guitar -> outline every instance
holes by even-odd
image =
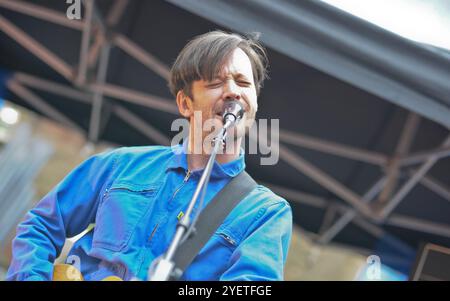
[[[72,265],[66,264],[55,264],[54,267],[53,275],[52,280],[55,281],[84,281],[83,275],[82,274],[77,268]],[[122,281],[124,280],[117,276],[109,276],[104,278],[100,281]]]
[[[54,268],[52,280],[55,281],[84,281],[82,273],[74,266],[69,264],[61,263],[55,263]],[[71,238],[67,239],[62,251],[63,255],[61,256],[65,257],[75,242],[95,228],[95,224],[90,224],[85,230],[76,236]],[[109,276],[101,280],[104,281],[122,281],[124,280],[117,276]],[[64,258],[58,258],[56,262],[63,262]]]

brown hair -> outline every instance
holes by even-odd
[[[264,80],[267,76],[267,68],[268,62],[266,53],[264,48],[258,41],[258,33],[251,36],[244,37],[234,33],[228,33],[216,30],[196,37],[190,41],[182,50],[175,61],[170,72],[169,87],[171,92],[175,97],[180,89],[188,96],[192,97],[191,92],[192,82],[201,79],[209,81],[213,79],[221,70],[228,57],[236,48],[240,48],[246,53],[249,58],[251,63],[255,86],[258,96]]]

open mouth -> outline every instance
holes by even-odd
[[[223,120],[223,113],[224,112],[220,111],[213,114],[214,118],[217,118],[221,120],[222,122]],[[244,110],[244,114],[248,112],[248,107],[247,103],[241,103],[242,106]]]

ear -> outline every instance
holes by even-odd
[[[188,96],[181,90],[177,92],[176,100],[178,108],[179,111],[182,116],[189,119],[193,114],[194,110],[193,109],[192,99]]]

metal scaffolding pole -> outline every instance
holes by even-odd
[[[90,104],[93,102],[92,95],[64,85],[45,80],[26,74],[18,72],[14,74],[13,79],[25,85],[61,96],[68,97],[81,102]],[[115,114],[151,140],[163,145],[170,145],[170,140],[168,137],[133,113],[122,106],[114,103],[112,110]]]
[[[170,145],[170,140],[167,136],[162,133],[157,129],[146,122],[139,117],[123,107],[119,105],[113,105],[113,112],[120,118],[125,121],[147,137],[158,144],[167,146]]]
[[[400,173],[400,169],[399,158],[404,156],[408,153],[414,138],[415,134],[420,122],[420,118],[416,113],[410,112],[404,125],[404,127],[397,145],[393,156],[388,165],[386,173],[386,180],[385,185],[378,198],[378,202],[382,204],[386,203],[395,189],[397,185],[397,180]]]
[[[393,197],[380,211],[377,215],[378,215],[377,219],[381,220],[385,220],[391,213],[400,203],[403,199],[412,189],[416,184],[433,166],[438,160],[440,156],[432,155],[417,169],[417,170],[413,175],[397,192]],[[450,146],[450,135],[448,135],[440,147],[446,147]]]
[[[357,214],[356,210],[350,209],[344,213],[336,222],[325,231],[321,233],[317,242],[325,244],[329,242],[349,223],[354,219]],[[364,202],[368,203],[380,192],[386,180],[386,176],[383,176],[366,192],[362,198]]]
[[[85,16],[83,24],[83,28],[81,46],[80,50],[78,72],[75,81],[76,85],[83,85],[86,80],[86,75],[88,68],[88,61],[89,47],[91,36],[91,30],[93,19],[93,14],[94,4],[93,0],[85,0]]]
[[[365,216],[371,218],[375,217],[374,216],[371,209],[367,204],[362,201],[362,198],[338,181],[297,154],[281,144],[280,143],[278,151],[280,158],[302,173],[333,193],[338,196],[343,200],[351,205],[359,212]],[[267,142],[266,137],[259,135],[259,144],[261,148],[264,145],[268,145]],[[255,142],[255,137],[249,134],[249,138]]]
[[[97,84],[95,83],[90,86],[91,91],[100,91],[105,95],[123,101],[143,106],[149,108],[177,115],[179,114],[178,110],[173,101],[149,94],[144,93],[130,89],[115,85],[107,84]],[[92,96],[88,93],[71,88],[71,87],[33,76],[25,73],[17,72],[14,76],[17,81],[34,88],[77,100],[86,103],[93,103]]]
[[[91,113],[89,130],[88,137],[91,142],[96,143],[99,137],[99,130],[100,128],[102,107],[104,99],[103,98],[103,93],[99,90],[94,91],[92,110]],[[110,52],[110,45],[107,43],[103,45],[102,52],[98,69],[97,74],[96,82],[102,84],[106,82],[108,64]]]
[[[125,11],[127,6],[129,2],[129,0],[116,0],[112,6],[106,18],[106,25],[109,27],[113,27],[117,25],[120,19]]]
[[[362,198],[339,182],[309,162],[280,144],[279,151],[280,157],[296,169],[312,179],[322,186],[335,194],[351,205],[357,210],[365,216],[370,218],[374,217],[372,211],[368,205],[362,201]]]
[[[31,91],[22,85],[13,80],[8,80],[7,85],[8,89],[20,97],[25,101],[47,116],[59,122],[84,134],[84,130],[75,123],[60,112],[55,109],[42,99]]]
[[[5,18],[0,15],[0,29],[23,47],[29,51],[40,59],[65,78],[71,82],[73,78],[73,71],[71,67],[65,62],[55,54],[48,49]]]
[[[146,51],[126,37],[120,34],[116,34],[113,39],[113,43],[122,50],[130,56],[134,58],[154,72],[159,75],[168,81],[169,77],[170,69],[163,63],[155,57]]]
[[[86,104],[92,104],[93,101],[91,93],[84,92],[66,85],[61,84],[28,74],[20,72],[15,72],[12,78],[16,81],[20,83],[29,87],[43,91],[48,92],[61,96],[70,98],[75,100],[80,101]]]
[[[304,192],[269,183],[261,183],[284,197],[291,202],[293,202],[321,209],[326,209],[329,205],[333,205],[339,211],[343,214],[346,214],[351,211],[355,211],[354,208],[347,206],[341,204],[335,200],[330,200]],[[448,225],[440,224],[417,218],[414,218],[398,214],[393,214],[392,216],[387,218],[384,224],[406,229],[408,229],[445,237],[450,237],[450,226]],[[352,220],[359,226],[363,225],[364,229],[371,229],[369,233],[373,234],[376,233],[381,233],[378,231],[384,231],[378,225],[372,224],[362,219],[360,216],[356,215]],[[317,234],[317,241],[320,236]]]
[[[450,156],[450,147],[443,147],[441,148],[440,148],[429,150],[422,151],[410,154],[401,159],[400,160],[400,165],[404,166],[409,165],[420,163],[424,161],[432,155],[436,155],[439,159],[442,158]]]
[[[86,32],[86,22],[82,22],[77,20],[69,20],[63,13],[46,8],[41,6],[20,1],[4,0],[0,0],[0,6],[50,22],[74,29]],[[114,30],[109,33],[113,38],[113,43],[125,52],[165,79],[168,79],[169,69],[166,65],[132,41],[123,35],[114,33]],[[89,50],[86,56],[83,50],[79,58],[88,56],[88,66],[94,66],[102,43],[106,40],[104,36],[107,28],[115,26],[119,20],[124,9],[128,2],[127,0],[118,0],[111,9],[107,17],[105,25],[94,5],[92,11],[92,18],[99,26],[97,38]],[[84,59],[80,63],[81,71],[84,70]],[[87,38],[88,34],[83,34],[83,38]],[[84,72],[79,72],[79,76],[83,76]]]
[[[97,62],[99,55],[101,49],[106,40],[104,33],[99,29],[97,28],[96,32],[94,33],[95,37],[91,47],[89,50],[88,55],[88,68],[92,68]]]
[[[261,184],[266,186],[275,192],[283,196],[288,200],[293,202],[297,202],[305,205],[317,208],[326,208],[330,204],[330,200],[325,200],[324,198],[300,191],[293,189],[288,188],[278,185],[266,182],[261,182]]]
[[[386,219],[386,224],[394,226],[421,232],[427,233],[444,237],[450,238],[450,226],[420,219],[417,218],[404,216],[396,214],[393,214],[390,218]]]
[[[173,101],[149,94],[122,87],[116,85],[108,84],[102,84],[94,83],[88,87],[93,91],[98,91],[102,92],[106,96],[107,96],[132,103],[144,106],[150,108],[177,115],[179,114],[177,106],[175,105]]]
[[[280,130],[279,139],[285,143],[294,145],[334,155],[375,165],[384,166],[387,162],[387,156],[379,153],[365,150],[333,142],[327,141],[317,138],[307,136],[303,134],[291,132],[286,130]]]
[[[441,197],[448,201],[450,201],[450,190],[447,186],[440,182],[430,176],[424,176],[420,181],[421,184],[429,189]],[[413,170],[411,174],[415,173],[413,172]]]
[[[124,12],[129,2],[128,0],[116,0],[109,11],[104,26],[109,33],[110,34],[114,32],[114,28],[118,23]],[[99,28],[98,29],[95,34],[95,39],[89,51],[88,58],[88,66],[91,67],[95,65],[97,61],[101,47],[107,39],[105,36],[107,34]]]
[[[39,5],[34,4],[29,2],[25,2],[20,0],[0,0],[0,7],[3,7],[13,11],[28,15],[37,18],[50,22],[73,29],[82,31],[84,26],[82,21],[77,20],[72,20],[68,19],[66,15],[57,11],[52,10]]]

